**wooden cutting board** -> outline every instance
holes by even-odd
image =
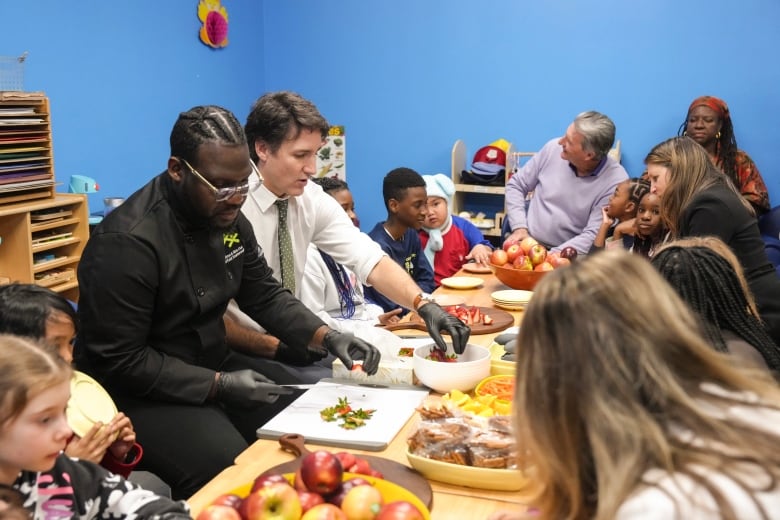
[[[432,489],[428,481],[417,471],[401,463],[388,459],[376,456],[360,454],[356,454],[356,456],[366,459],[372,467],[383,474],[383,478],[407,489],[415,495],[431,510],[433,503]],[[295,459],[291,461],[277,465],[263,472],[263,475],[278,473],[294,473],[300,467],[301,459],[311,451],[305,446],[304,436],[297,434],[285,434],[278,439],[282,449],[294,455]]]
[[[514,318],[509,312],[491,307],[478,307],[479,311],[489,316],[493,319],[493,324],[487,325],[481,324],[471,325],[471,334],[476,335],[498,332],[514,325]],[[402,320],[397,323],[383,326],[388,330],[393,331],[397,330],[412,329],[427,331],[427,327],[421,317],[416,313],[410,311]]]

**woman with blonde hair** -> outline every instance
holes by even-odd
[[[619,249],[591,256],[568,267],[548,274],[538,285],[524,316],[518,339],[524,354],[518,357],[515,397],[515,427],[526,458],[522,465],[532,471],[538,487],[532,501],[543,519],[605,520],[635,518],[768,519],[780,509],[780,390],[766,372],[734,366],[727,355],[713,350],[703,338],[701,326],[686,305],[645,259]],[[492,518],[512,518],[499,512]]]
[[[656,145],[645,158],[652,192],[661,196],[661,215],[672,239],[696,236],[716,236],[725,242],[738,258],[756,302],[761,318],[774,342],[780,346],[780,279],[768,258],[752,207],[740,194],[731,181],[716,168],[703,148],[689,137],[676,137]]]

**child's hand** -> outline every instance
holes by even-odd
[[[112,432],[109,427],[100,422],[96,422],[86,433],[83,437],[75,435],[65,448],[65,454],[72,457],[84,460],[88,460],[97,464],[101,461],[106,451],[111,444],[113,437]]]
[[[482,244],[477,244],[465,258],[468,260],[472,259],[481,264],[485,265],[489,265],[489,261],[492,250],[488,247]]]
[[[400,318],[399,316],[403,310],[403,309],[399,307],[390,311],[386,313],[379,315],[378,320],[381,325],[388,325],[400,322]]]
[[[624,235],[635,236],[637,231],[636,222],[636,217],[628,220],[621,222],[617,225],[614,231],[613,237],[616,239],[620,239]]]
[[[601,207],[603,221],[602,222],[602,227],[610,227],[614,224],[615,220],[615,219],[609,216],[608,213],[608,206]]]
[[[128,452],[133,446],[136,440],[136,436],[130,419],[124,413],[120,412],[113,419],[109,425],[111,432],[118,432],[116,439],[110,446],[109,450],[113,457],[123,462]]]

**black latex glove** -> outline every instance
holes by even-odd
[[[273,359],[291,365],[302,366],[306,366],[323,359],[328,356],[328,352],[325,348],[313,346],[299,347],[292,347],[280,341]]]
[[[377,372],[381,354],[377,348],[350,333],[341,333],[335,330],[331,330],[325,334],[323,341],[323,346],[340,359],[348,370],[352,370],[353,360],[363,359],[362,370],[371,376]]]
[[[425,323],[429,334],[436,344],[436,347],[443,351],[447,350],[446,344],[441,335],[442,330],[451,336],[453,348],[456,354],[462,354],[465,349],[467,343],[470,335],[471,329],[459,319],[447,312],[434,302],[430,302],[423,305],[417,309],[417,313],[422,317]]]
[[[275,402],[279,395],[292,394],[291,389],[278,386],[273,381],[250,369],[230,372],[221,372],[216,385],[215,400],[229,406],[248,408],[262,404],[270,404]]]

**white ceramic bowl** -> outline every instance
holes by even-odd
[[[490,375],[491,363],[491,358],[489,349],[480,345],[468,344],[457,362],[448,362],[434,361],[426,359],[433,347],[433,342],[415,348],[413,358],[413,367],[415,375],[420,383],[440,393],[446,393],[454,389],[466,392],[474,388],[481,380]],[[449,342],[447,348],[447,355],[454,353]]]

